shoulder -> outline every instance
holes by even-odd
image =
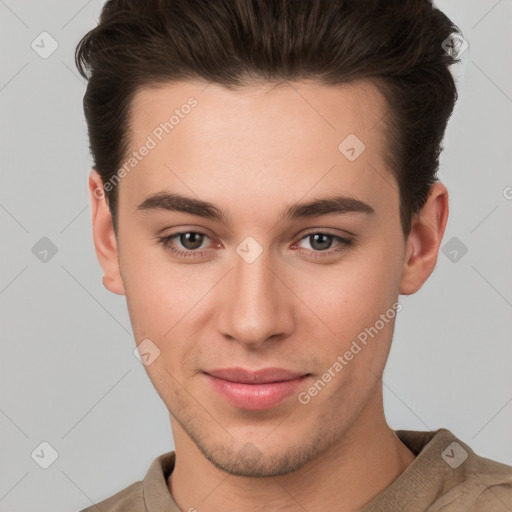
[[[175,460],[175,452],[171,451],[160,455],[154,459],[146,473],[143,480],[135,482],[111,496],[79,512],[145,512],[148,510],[165,510],[169,512],[179,511],[171,495],[167,486],[167,478],[174,468]]]
[[[512,510],[512,467],[508,465],[473,454],[473,461],[468,466],[465,471],[467,481],[473,483],[474,492],[472,494],[473,501],[468,509],[468,512],[499,512]]]
[[[435,431],[412,431],[398,430],[394,432],[404,444],[415,454],[416,458],[396,480],[365,508],[365,512],[378,512],[402,510],[409,512],[506,512],[512,510],[512,467],[502,463],[481,456],[473,451],[469,446],[447,429],[442,428]],[[407,503],[407,509],[402,505]]]
[[[143,485],[141,480],[133,483],[115,494],[98,503],[80,511],[81,512],[138,512],[146,510],[143,497]]]
[[[421,456],[425,477],[431,470],[432,478],[426,478],[429,482],[433,499],[428,510],[433,512],[437,511],[448,512],[463,510],[467,512],[504,512],[512,509],[512,467],[508,465],[481,456],[474,452],[469,446],[447,429],[440,429],[435,432],[426,433],[414,432],[401,432],[402,435]]]
[[[486,488],[478,497],[467,512],[506,512],[512,510],[512,485],[510,484],[496,484]]]

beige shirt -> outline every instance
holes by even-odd
[[[397,430],[396,434],[400,439],[417,457],[396,480],[364,507],[361,512],[512,512],[512,467],[478,456],[466,445],[445,428],[433,432],[405,431]],[[80,512],[180,512],[167,487],[167,478],[174,468],[175,452],[168,452],[156,458],[152,463],[143,480],[134,483],[114,495],[95,505],[88,507]]]

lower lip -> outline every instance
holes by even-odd
[[[263,410],[271,408],[277,405],[296,391],[308,376],[303,376],[296,379],[285,381],[260,384],[247,384],[229,381],[205,374],[213,388],[219,393],[231,404],[237,407],[252,410]]]

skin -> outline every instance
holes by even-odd
[[[405,241],[400,225],[398,185],[385,160],[385,100],[370,81],[334,87],[305,81],[270,86],[264,83],[233,92],[214,84],[183,82],[141,89],[132,103],[130,149],[139,148],[154,128],[192,95],[199,103],[119,184],[119,232],[116,240],[107,203],[93,192],[103,185],[94,169],[89,180],[95,246],[107,290],[125,295],[137,344],[147,337],[160,349],[160,356],[145,370],[169,411],[176,452],[176,465],[168,480],[169,489],[180,510],[232,511],[237,510],[359,510],[398,477],[415,457],[387,425],[384,414],[381,379],[393,336],[393,319],[305,406],[294,395],[266,411],[251,411],[232,406],[210,387],[201,371],[234,366],[255,369],[274,366],[312,374],[299,391],[307,390],[349,348],[352,341],[404,296],[416,292],[433,271],[448,217],[448,193],[444,184],[435,183],[424,207],[413,219],[411,232]],[[376,212],[327,215],[290,221],[277,221],[285,206],[335,193],[351,196],[370,204]],[[230,214],[226,223],[181,212],[137,210],[137,206],[153,193],[165,191],[209,201]],[[156,240],[159,234],[169,235],[189,230],[207,234],[199,250],[176,236],[172,245],[182,250],[206,251],[194,259],[175,255]],[[355,161],[350,161],[337,149],[341,141],[353,132],[367,147]],[[354,243],[341,250],[335,237],[326,250],[305,235],[311,231],[344,237],[352,232]],[[236,247],[249,235],[263,248],[260,256],[249,264],[237,254]]]

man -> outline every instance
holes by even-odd
[[[83,101],[95,165],[89,180],[95,248],[104,273],[102,282],[111,292],[125,295],[137,346],[150,379],[169,411],[176,450],[156,458],[143,479],[86,510],[133,512],[269,510],[403,511],[499,511],[511,509],[512,468],[479,456],[445,428],[434,432],[392,431],[384,416],[381,380],[400,306],[399,296],[417,292],[434,270],[448,215],[448,191],[436,178],[441,141],[457,95],[449,67],[456,58],[442,46],[458,30],[430,1],[260,0],[160,0],[144,1],[114,0],[106,3],[98,26],[86,35],[77,47],[77,65],[89,84]]]

